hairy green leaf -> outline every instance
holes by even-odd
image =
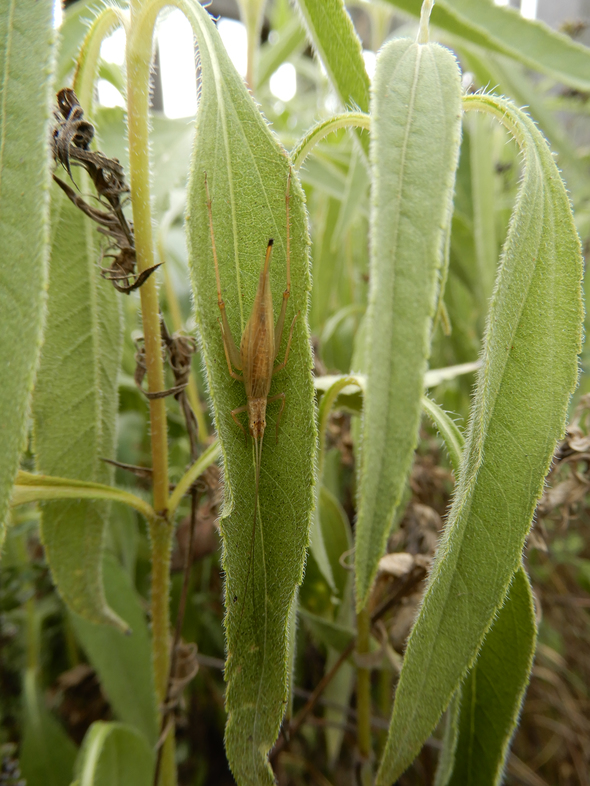
[[[536,625],[531,586],[527,575],[522,565],[516,571],[506,599],[483,643],[476,661],[461,688],[461,693],[458,729],[452,773],[438,786],[496,786],[501,783],[509,744],[516,727],[521,705],[529,679],[536,643]]]
[[[0,240],[4,262],[0,269],[0,366],[3,370],[0,402],[0,547],[4,538],[4,522],[21,452],[25,448],[30,397],[41,342],[47,269],[49,159],[48,152],[48,121],[50,117],[53,53],[52,9],[49,3],[40,4],[32,0],[7,0],[0,15]]]
[[[127,621],[131,629],[130,634],[126,635],[110,626],[96,625],[75,614],[71,617],[76,635],[100,679],[101,685],[117,718],[132,726],[142,733],[151,746],[155,745],[158,735],[158,714],[156,705],[150,637],[143,609],[136,591],[126,571],[112,556],[105,554],[103,565],[107,600],[110,606],[119,616]]]
[[[355,558],[357,609],[365,605],[401,496],[417,442],[425,374],[437,294],[437,288],[452,201],[452,195],[460,138],[460,78],[457,62],[450,52],[436,44],[418,44],[404,38],[387,44],[378,55],[372,101],[371,163],[373,170],[373,205],[369,301],[367,313],[365,370],[367,374],[363,428],[362,456]]]
[[[410,636],[397,690],[388,739],[377,783],[390,784],[404,771],[434,727],[458,685],[474,661],[484,637],[504,599],[521,558],[522,550],[557,440],[563,432],[568,402],[577,380],[577,355],[580,350],[582,320],[580,247],[567,195],[547,144],[531,119],[507,101],[482,94],[464,98],[465,107],[494,113],[516,137],[524,154],[524,172],[491,304],[482,362],[459,479],[451,510],[419,615]]]
[[[79,786],[150,786],[153,780],[154,762],[153,748],[148,744],[143,736],[132,727],[119,723],[98,721],[92,724],[85,737],[76,762],[76,775]]]
[[[208,15],[197,3],[184,6],[198,41],[202,73],[202,85],[187,205],[187,234],[197,322],[218,434],[222,445],[225,479],[225,504],[220,524],[224,545],[223,566],[226,574],[227,708],[226,751],[238,784],[274,783],[266,757],[277,736],[289,694],[288,621],[297,585],[301,582],[314,495],[314,461],[316,434],[307,313],[310,288],[307,223],[301,188],[293,173],[290,185],[290,237],[291,291],[278,360],[283,360],[290,326],[297,314],[287,368],[274,377],[270,396],[285,392],[285,409],[276,443],[274,431],[281,401],[268,405],[268,423],[261,455],[258,515],[256,511],[255,451],[233,419],[231,411],[246,404],[244,385],[229,376],[219,322],[219,309],[207,207],[205,173],[212,202],[212,215],[222,292],[233,337],[238,344],[251,311],[269,237],[275,239],[270,274],[276,320],[286,283],[286,254],[287,242],[286,199],[289,161],[267,126],[235,70]]]
[[[590,53],[586,47],[573,41],[565,35],[553,31],[543,22],[525,19],[515,8],[497,6],[490,0],[437,0],[432,12],[431,20],[433,25],[484,48],[509,56],[531,68],[541,71],[560,81],[583,90],[590,89]],[[386,0],[392,5],[416,16],[420,15],[422,0]]]
[[[111,284],[101,278],[98,264],[100,255],[96,229],[54,183],[52,191],[50,281],[48,295],[46,332],[33,402],[37,467],[44,474],[108,484],[114,472],[102,458],[114,458],[116,413],[118,400],[117,377],[121,354],[121,326],[118,296]],[[41,532],[53,578],[63,599],[72,610],[91,621],[127,627],[106,605],[102,580],[102,552],[104,528],[109,506],[105,501],[44,502]]]

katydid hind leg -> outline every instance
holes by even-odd
[[[220,321],[220,326],[222,334],[224,350],[225,355],[227,363],[229,373],[232,378],[243,383],[244,383],[244,379],[243,375],[239,375],[233,370],[228,349],[228,346],[225,337],[225,333],[223,327]]]
[[[297,312],[293,319],[290,330],[284,360],[273,368],[273,375],[286,367],[288,360],[293,332],[295,324],[300,312]]]
[[[290,262],[290,190],[291,172],[289,168],[287,184],[287,188],[285,200],[286,204],[286,287],[283,293],[283,298],[279,315],[275,329],[275,361],[279,351],[285,321],[287,304],[290,297],[291,285]]]

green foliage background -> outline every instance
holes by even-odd
[[[283,720],[301,708],[295,688],[313,688],[357,634],[352,572],[345,568],[357,534],[357,605],[367,598],[385,540],[396,551],[415,505],[426,503],[405,471],[396,471],[394,494],[373,494],[380,514],[366,514],[366,479],[391,476],[392,468],[432,456],[440,473],[453,468],[459,487],[398,683],[402,646],[389,644],[373,660],[372,713],[387,728],[394,684],[397,698],[389,733],[373,737],[381,762],[378,783],[390,783],[409,765],[431,733],[443,740],[436,785],[500,783],[530,670],[537,634],[529,580],[521,562],[522,548],[576,381],[581,319],[579,247],[568,208],[572,202],[583,246],[590,235],[588,162],[584,147],[590,62],[588,48],[491,2],[438,0],[433,11],[431,38],[452,49],[474,89],[491,85],[508,100],[468,97],[464,105],[495,114],[509,128],[472,111],[463,121],[452,220],[426,206],[435,164],[418,143],[413,154],[418,169],[400,212],[422,214],[425,235],[432,229],[431,279],[413,266],[419,256],[410,232],[401,259],[415,272],[410,290],[429,289],[403,319],[394,298],[371,301],[374,313],[364,319],[370,292],[386,295],[384,283],[400,274],[389,270],[390,222],[368,185],[393,183],[397,159],[385,162],[399,113],[378,90],[390,75],[392,53],[419,47],[397,40],[382,49],[372,95],[373,131],[336,129],[291,169],[291,294],[279,360],[283,357],[290,320],[299,312],[288,367],[275,378],[271,393],[286,392],[286,406],[278,443],[273,442],[277,404],[271,404],[261,466],[260,511],[251,555],[255,476],[253,456],[229,413],[244,402],[243,387],[228,376],[221,338],[204,184],[207,171],[224,299],[237,344],[249,314],[266,243],[275,238],[271,277],[276,316],[285,284],[287,156],[318,119],[346,109],[368,112],[371,89],[361,50],[379,50],[389,37],[416,39],[419,0],[349,5],[370,22],[371,40],[361,43],[341,0],[276,0],[264,9],[271,33],[259,47],[250,98],[203,8],[189,0],[181,1],[198,39],[202,81],[196,145],[190,157],[194,127],[155,112],[152,121],[152,178],[163,313],[168,324],[200,335],[201,358],[192,369],[205,429],[219,432],[225,487],[223,510],[215,477],[199,514],[210,539],[193,564],[183,635],[204,657],[177,731],[180,783],[231,783],[222,746],[224,730],[229,763],[238,783],[273,782],[266,759]],[[46,142],[51,100],[49,76],[56,70],[56,88],[66,83],[95,2],[77,2],[68,11],[56,50],[48,7],[12,0],[0,18],[0,230],[5,263],[0,269],[0,362],[6,370],[0,394],[0,519],[7,532],[0,574],[1,679],[0,741],[19,740],[21,768],[30,786],[72,784],[149,783],[153,769],[151,750],[158,733],[145,611],[149,588],[149,542],[138,513],[106,501],[72,500],[16,507],[6,513],[18,463],[25,470],[121,486],[147,504],[149,485],[124,471],[108,469],[103,457],[150,467],[147,407],[133,380],[139,297],[120,298],[99,275],[100,238],[49,183]],[[305,747],[275,762],[290,784],[309,778],[297,757],[337,784],[350,766],[350,704],[358,664],[348,660],[326,692],[325,731],[305,725]],[[551,552],[530,548],[525,566],[538,593],[560,580],[575,597],[589,590],[590,559],[581,518],[564,531],[548,515],[545,533]],[[587,674],[548,609],[539,632],[543,666],[568,660],[559,677],[575,697]],[[58,679],[89,662],[111,707],[94,713],[86,701],[82,731],[74,729],[68,691]],[[407,388],[407,375],[391,374],[361,427],[360,410],[384,367],[383,357],[404,350],[414,364],[416,393],[406,406],[394,387]],[[127,165],[124,110],[95,107],[90,112],[102,150]],[[444,121],[433,121],[434,100],[427,96],[420,120],[425,131],[452,125],[441,206],[447,207],[460,109],[444,101]],[[171,481],[178,482],[190,461],[181,411],[172,399],[168,411]],[[431,370],[477,361],[487,336],[479,374],[453,372],[427,386],[440,408],[418,395],[427,355]],[[285,103],[270,93],[269,78],[284,61],[297,69],[297,97]],[[407,436],[405,453],[380,425],[395,408]],[[310,335],[314,346],[320,435],[316,474]],[[100,75],[122,91],[125,69],[101,62]],[[535,769],[550,783],[561,765],[556,754]],[[405,777],[418,783],[429,754],[424,751]],[[242,0],[242,9],[258,25],[263,4]],[[172,613],[179,606],[179,557],[172,578]],[[402,329],[413,316],[425,330],[406,341]],[[226,685],[211,668],[227,651]],[[584,731],[561,715],[557,720],[574,725],[574,745],[584,750]],[[529,721],[526,712],[516,749],[522,758]],[[178,511],[180,543],[189,506],[185,498]],[[542,133],[547,137],[570,191],[567,195]],[[211,523],[220,512],[223,556]],[[584,350],[578,400],[588,387]],[[379,572],[378,593],[397,585]],[[453,64],[449,53],[433,42],[428,49]],[[456,70],[446,89],[459,101]],[[581,639],[590,640],[589,625],[577,619]],[[543,131],[515,107],[526,104]],[[450,464],[436,445],[436,430],[449,453]],[[435,727],[450,701],[445,730]],[[463,427],[471,416],[462,465]],[[49,710],[45,698],[50,686],[57,697]],[[442,300],[433,296],[440,280],[446,284]],[[446,474],[443,509],[452,491]],[[302,578],[310,523],[311,547]],[[47,286],[47,240],[52,252]],[[209,736],[197,733],[206,717]]]

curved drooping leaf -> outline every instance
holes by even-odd
[[[89,220],[66,197],[54,183],[52,188],[50,277],[45,338],[33,400],[37,468],[44,474],[109,484],[114,472],[102,458],[114,458],[116,417],[118,400],[117,375],[120,363],[122,334],[118,296],[111,284],[100,277],[99,263],[100,253],[96,230]],[[106,605],[102,580],[102,549],[105,523],[110,505],[98,501],[74,500],[43,503],[41,533],[54,581],[63,599],[73,611],[93,622],[127,626]]]
[[[504,599],[521,558],[522,549],[557,440],[563,432],[568,402],[577,380],[577,355],[580,350],[582,318],[581,285],[582,268],[579,241],[575,230],[567,194],[545,140],[529,118],[507,101],[482,94],[464,98],[465,107],[488,111],[502,120],[518,141],[524,153],[524,174],[508,235],[490,310],[482,362],[458,486],[419,616],[410,635],[397,691],[388,739],[377,782],[390,785],[412,761],[449,702],[453,692],[474,661],[482,641]]]
[[[274,238],[270,275],[276,321],[286,283],[286,199],[289,163],[234,69],[211,20],[198,3],[182,3],[196,35],[200,53],[202,84],[187,206],[187,234],[197,322],[217,428],[223,452],[226,496],[221,526],[224,548],[223,564],[226,575],[227,707],[226,751],[238,784],[273,783],[266,755],[277,737],[288,696],[288,618],[302,574],[314,495],[314,460],[316,436],[307,313],[310,287],[307,226],[303,194],[294,173],[290,178],[290,236],[291,292],[278,359],[284,358],[288,331],[297,313],[287,367],[273,378],[270,396],[285,392],[285,409],[276,443],[274,431],[281,401],[268,404],[267,425],[261,456],[259,507],[252,543],[256,502],[254,449],[232,418],[231,411],[246,404],[244,385],[229,376],[220,328],[215,273],[208,217],[205,172],[212,203],[212,215],[222,292],[233,337],[238,344],[251,311],[268,240]]]
[[[150,786],[153,781],[155,763],[153,749],[136,729],[126,724],[98,721],[91,726],[86,734],[76,762],[75,773],[79,786]]]
[[[401,496],[417,442],[425,374],[437,296],[437,290],[452,202],[452,195],[460,138],[460,74],[453,54],[436,44],[419,44],[405,38],[384,46],[377,59],[372,101],[371,163],[373,171],[372,222],[369,300],[366,321],[366,385],[355,561],[357,609],[365,605]]]
[[[144,612],[137,593],[125,569],[110,554],[105,554],[103,565],[107,600],[112,609],[129,624],[131,630],[128,636],[110,626],[93,624],[75,614],[71,615],[74,631],[90,662],[99,676],[101,685],[117,718],[140,731],[151,746],[156,745],[158,734],[158,713],[156,704],[150,636]],[[118,525],[115,519],[113,529]]]
[[[501,783],[509,744],[517,724],[520,708],[529,679],[536,643],[536,625],[531,586],[524,569],[521,565],[515,573],[507,597],[483,643],[476,661],[461,688],[460,706],[455,744],[453,768],[446,779],[441,779],[437,786],[496,786]]]
[[[48,195],[49,178],[48,123],[50,117],[53,56],[52,8],[50,3],[39,4],[33,0],[8,0],[0,14],[0,238],[3,262],[0,268],[0,366],[3,370],[0,402],[0,547],[4,537],[4,522],[21,452],[25,448],[30,397],[39,353],[44,315],[44,304],[47,273]]]
[[[512,57],[527,66],[547,74],[560,81],[583,90],[590,89],[590,53],[587,47],[573,41],[565,35],[552,30],[543,22],[523,18],[516,9],[497,5],[490,0],[437,0],[432,10],[431,24],[481,47]],[[421,9],[422,0],[385,0],[390,4],[419,17]]]

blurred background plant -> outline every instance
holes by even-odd
[[[100,634],[67,611],[53,589],[38,536],[36,508],[17,508],[7,537],[0,575],[0,746],[0,783],[68,786],[77,746],[93,721],[117,718],[148,727],[150,691],[146,686],[145,610],[148,596],[149,552],[145,528],[135,513],[118,505],[110,525],[106,564],[108,601],[126,620],[138,619],[133,639],[123,642],[109,629]],[[507,784],[590,784],[590,517],[586,501],[590,486],[590,379],[586,349],[568,435],[559,449],[526,554],[541,623],[536,664],[508,765]],[[313,290],[310,316],[317,376],[357,371],[367,294],[369,181],[365,162],[351,133],[341,130],[325,139],[299,172],[306,192],[313,243]],[[520,155],[504,130],[485,116],[469,116],[466,122],[457,179],[444,317],[437,325],[431,368],[476,362],[498,259],[520,176]],[[465,91],[490,88],[528,107],[550,142],[567,183],[585,251],[590,240],[590,96],[557,67],[543,66],[544,50],[534,41],[521,56],[501,31],[490,30],[488,39],[467,25],[433,27],[433,37],[453,49],[461,62]],[[186,177],[199,91],[192,31],[178,11],[161,15],[152,82],[152,164],[159,261],[166,263],[158,272],[167,324],[194,334],[183,223]],[[193,546],[189,599],[181,636],[197,645],[200,670],[176,711],[180,784],[232,784],[224,753],[223,586],[216,521],[222,496],[220,473],[212,466],[205,477]],[[338,657],[334,630],[351,625],[351,574],[347,567],[355,513],[354,431],[358,426],[358,403],[349,395],[330,417],[320,512],[331,576],[310,553],[300,599],[294,698],[296,710]],[[238,71],[246,77],[262,110],[288,150],[316,120],[338,109],[338,99],[321,64],[313,56],[298,14],[287,0],[267,1],[258,51],[248,54],[246,30],[236,0],[215,0],[208,6]],[[274,761],[280,784],[348,784],[353,782],[352,744],[346,744],[355,720],[353,668],[345,664],[289,747]],[[383,562],[379,579],[383,592],[432,558],[453,487],[453,474],[438,437],[425,422],[398,530],[387,550],[408,556]],[[121,29],[103,43],[95,123],[102,150],[125,163],[124,35]],[[374,670],[374,730],[383,746],[401,654],[421,596],[423,570],[408,587],[393,619],[383,630],[383,647]],[[119,389],[118,461],[137,466],[150,465],[146,403],[134,384],[134,346],[127,340]],[[346,3],[363,46],[368,75],[373,73],[376,51],[390,36],[414,35],[418,23],[408,0]],[[65,85],[97,0],[79,0],[55,9],[56,26],[62,26],[57,86]],[[521,0],[523,17],[540,17],[577,42],[589,40],[590,8],[580,3]],[[466,374],[432,388],[433,398],[465,425],[474,376]],[[180,409],[168,408],[172,483],[183,475],[190,449]],[[189,393],[204,442],[213,433],[203,375],[196,361]],[[177,529],[172,582],[173,618],[179,600],[190,522],[188,506]],[[434,737],[399,783],[433,784],[439,743]],[[124,299],[126,336],[139,329],[137,293]],[[117,468],[117,484],[141,492],[149,481]],[[14,749],[6,744],[19,743],[20,775]],[[158,731],[144,728],[149,739]]]

